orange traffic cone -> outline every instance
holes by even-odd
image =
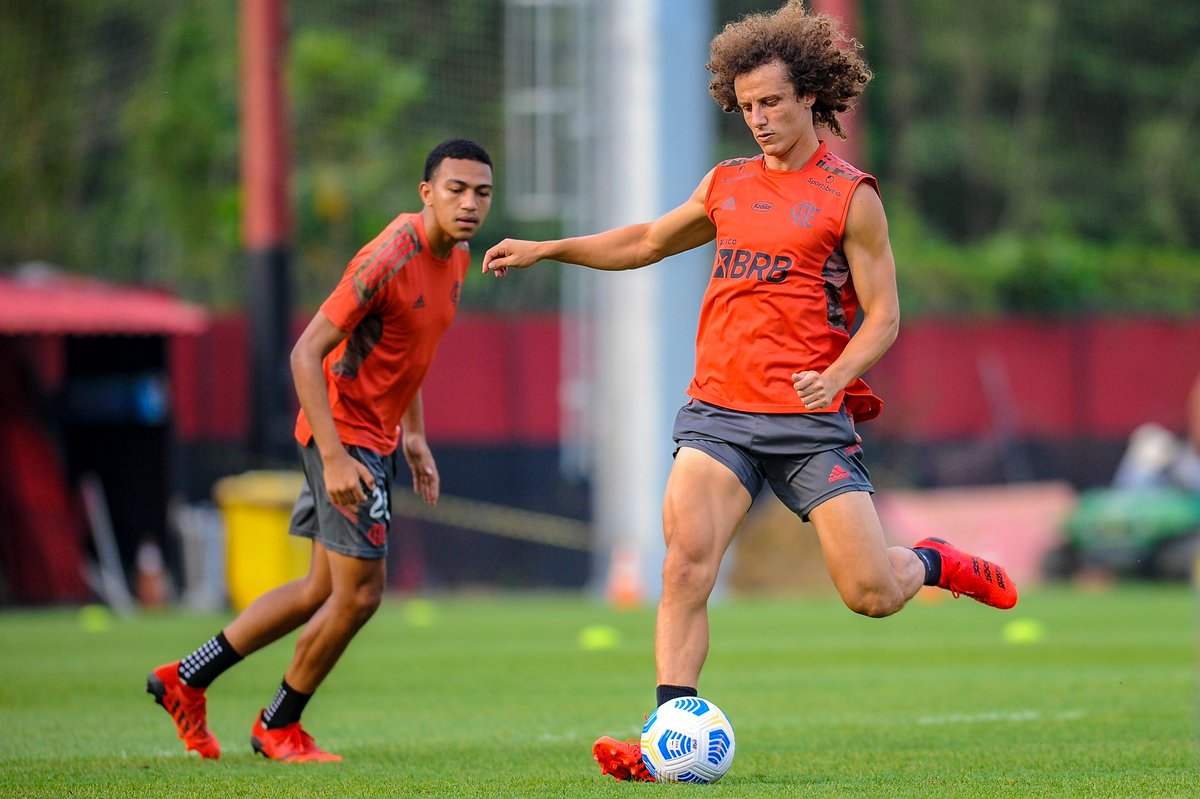
[[[636,549],[626,544],[622,543],[614,546],[610,560],[606,590],[609,603],[618,609],[633,609],[641,606],[644,598],[639,555]]]

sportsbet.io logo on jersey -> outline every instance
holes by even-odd
[[[772,283],[782,283],[787,277],[788,271],[793,263],[790,257],[782,255],[773,256],[767,253],[734,248],[718,248],[714,266],[713,279],[738,279],[755,280]]]

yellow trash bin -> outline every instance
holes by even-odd
[[[226,542],[226,581],[230,602],[235,610],[242,610],[260,595],[284,583],[304,576],[308,571],[311,554],[311,540],[288,535],[291,513],[304,481],[302,473],[287,471],[252,471],[219,479],[214,487],[214,498],[223,516]]]

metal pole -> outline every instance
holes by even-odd
[[[713,252],[704,247],[637,272],[585,276],[595,311],[595,373],[592,396],[595,422],[595,514],[598,542],[596,583],[607,582],[609,596],[620,602],[656,597],[661,589],[660,571],[662,558],[661,501],[671,463],[671,428],[676,411],[686,400],[685,392],[694,367],[694,343],[699,306],[711,267]],[[601,135],[593,162],[596,191],[594,231],[652,219],[685,201],[712,165],[716,109],[708,95],[707,44],[712,35],[711,0],[616,0],[604,5],[605,58],[610,60],[594,106]],[[614,589],[614,575],[622,584]]]
[[[286,0],[240,0],[241,107],[241,170],[244,195],[243,234],[246,249],[247,285],[246,312],[249,318],[251,341],[251,452],[261,460],[285,458],[290,452],[292,390],[288,367],[290,299],[289,261],[292,226],[288,198],[289,157],[284,87],[286,55]]]

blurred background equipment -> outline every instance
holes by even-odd
[[[0,598],[6,601],[76,601],[97,594],[118,610],[130,609],[139,546],[147,542],[178,557],[175,540],[167,534],[167,502],[174,485],[174,410],[172,399],[175,342],[205,332],[209,316],[204,309],[158,291],[113,285],[94,278],[72,277],[44,264],[31,264],[0,278],[0,452],[4,452],[5,474],[0,483]]]
[[[295,410],[285,353],[351,255],[396,213],[412,208],[425,153],[447,136],[475,138],[495,157],[498,194],[475,254],[501,238],[567,235],[650,217],[683,200],[715,161],[756,151],[738,114],[722,114],[706,95],[706,42],[725,20],[778,7],[780,0],[318,0],[302,3],[157,3],[150,0],[51,0],[0,5],[0,66],[7,78],[0,116],[0,423],[0,602],[96,600],[84,566],[100,562],[81,494],[81,476],[95,473],[106,497],[124,578],[136,596],[137,550],[147,539],[161,547],[170,597],[205,608],[221,600],[224,514],[211,503],[220,478],[296,467],[286,436]],[[1032,524],[1079,555],[1120,507],[1129,526],[1169,514],[1174,500],[1156,494],[1123,504],[1092,498],[1113,484],[1135,429],[1151,423],[1180,441],[1188,429],[1188,395],[1200,367],[1200,19],[1191,0],[1163,0],[1152,15],[1122,0],[1027,0],[984,7],[943,0],[812,2],[847,21],[876,75],[833,150],[878,176],[887,204],[904,320],[899,341],[867,377],[888,403],[884,415],[862,429],[882,507],[947,516],[977,489],[1005,508],[1029,491],[1056,498]],[[695,314],[711,255],[701,251],[638,274],[596,276],[547,266],[499,280],[467,279],[459,314],[425,386],[428,430],[448,496],[463,500],[439,519],[394,514],[391,587],[411,591],[470,586],[585,588],[645,600],[655,592],[659,496],[670,457],[669,425],[689,376]],[[801,526],[759,500],[736,569],[760,559],[811,564],[818,556]],[[248,31],[275,35],[274,92],[254,101],[242,77]],[[1004,529],[964,517],[968,528],[987,527],[1000,547],[1026,538],[1014,520]],[[240,13],[271,7],[282,14],[248,29]],[[253,163],[273,167],[266,190],[251,175]],[[59,275],[21,264],[62,264]]]
[[[1200,494],[1171,488],[1101,489],[1085,491],[1064,523],[1065,541],[1056,549],[1048,553],[1044,567],[1048,576],[1062,578],[1080,575],[1100,575],[1106,578],[1118,577],[1187,580],[1192,575],[1200,540]]]
[[[1159,424],[1147,423],[1134,429],[1110,486],[1086,490],[1064,526],[1066,540],[1046,557],[1045,570],[1049,576],[1064,577],[1097,572],[1107,575],[1185,580],[1192,574],[1200,554],[1200,377],[1195,380],[1188,398],[1186,428],[1179,438]]]

